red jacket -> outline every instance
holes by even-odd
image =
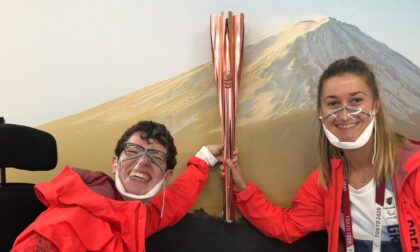
[[[318,182],[319,168],[314,171],[306,180],[295,196],[291,208],[285,209],[274,205],[266,199],[261,191],[254,184],[249,183],[247,188],[236,195],[237,205],[244,217],[258,229],[266,235],[290,243],[313,231],[328,230],[328,251],[333,252],[339,251],[339,235],[340,213],[343,179],[343,168],[341,160],[332,160],[332,176],[328,189],[324,189]],[[402,167],[393,178],[394,191],[397,198],[397,203],[401,242],[404,251],[420,251],[420,150],[419,146],[411,145],[409,150],[401,152]]]
[[[137,251],[141,252],[145,250],[144,242],[147,237],[158,231],[179,221],[188,211],[203,188],[208,178],[208,166],[206,162],[194,156],[188,163],[188,167],[174,182],[166,191],[165,200],[165,207],[163,218],[159,215],[162,208],[162,193],[158,194],[145,205],[138,201],[128,201],[116,200],[121,198],[115,189],[113,180],[106,175],[98,176],[82,176],[89,172],[67,166],[55,179],[48,183],[37,184],[35,188],[37,196],[48,208],[29,226],[20,234],[16,240],[12,251],[24,251],[28,248],[33,248],[31,243],[34,237],[47,238],[40,242],[51,241],[59,251]],[[55,250],[52,245],[51,250]]]

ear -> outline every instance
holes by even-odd
[[[117,159],[117,158],[118,157],[114,156],[112,158],[112,172],[115,176],[117,165],[117,161],[118,163]]]
[[[172,176],[173,174],[173,169],[169,170],[167,170],[165,174],[165,184],[167,184]]]
[[[381,100],[377,100],[375,103],[374,107],[374,111],[375,115],[378,113],[381,106]]]
[[[318,113],[318,114],[317,118],[321,120],[322,122],[323,113],[321,108],[319,108]]]

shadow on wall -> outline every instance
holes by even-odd
[[[249,222],[242,218],[233,224],[228,224],[224,223],[223,219],[210,216],[201,209],[195,210],[194,214],[188,214],[178,223],[155,234],[146,240],[146,251],[151,251],[158,252],[163,251],[168,252],[189,251],[212,252],[216,251],[221,252],[233,252],[237,251],[252,252],[269,252],[274,251],[278,252],[327,251],[327,235],[325,231],[311,233],[292,244],[288,244],[266,236],[253,227]]]

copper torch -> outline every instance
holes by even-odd
[[[235,126],[238,96],[243,56],[244,34],[244,16],[242,13],[238,14],[233,14],[229,11],[211,15],[210,24],[212,53],[213,53],[214,74],[217,86],[218,97],[221,122],[222,142],[224,143],[223,164],[223,168],[225,172],[224,183],[224,193],[223,216],[225,221],[229,223],[234,221],[235,211],[235,203],[233,195],[233,183],[232,172],[226,164],[226,159],[231,158],[235,147]]]

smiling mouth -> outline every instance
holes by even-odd
[[[357,124],[358,123],[350,123],[348,124],[340,124],[336,125],[337,128],[342,129],[347,129],[355,127]]]
[[[148,182],[151,180],[151,177],[148,175],[144,173],[140,172],[133,172],[130,174],[130,178],[145,182],[147,183]]]

